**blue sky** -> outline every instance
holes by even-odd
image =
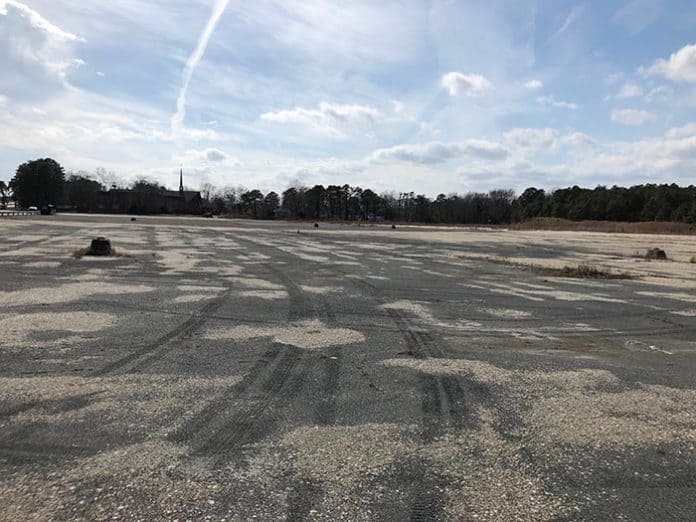
[[[19,163],[38,157],[52,156],[70,171],[105,169],[129,180],[144,176],[175,187],[180,163],[184,167],[186,183],[282,190],[293,184],[355,184],[376,189],[414,191],[432,194],[501,188],[584,186],[662,182],[693,184],[696,177],[696,4],[691,0],[502,1],[412,0],[291,1],[283,0],[0,0],[0,179],[9,180]]]

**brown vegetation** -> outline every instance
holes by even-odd
[[[559,277],[597,279],[635,279],[635,276],[626,272],[614,272],[608,268],[582,263],[576,266],[566,266],[559,268],[539,265],[534,263],[525,263],[505,258],[493,257],[477,258],[472,259],[481,260],[502,264],[531,271],[543,275],[555,277]],[[461,258],[470,259],[465,255],[460,255]]]
[[[574,221],[558,218],[537,217],[506,227],[513,230],[542,230],[575,231],[638,234],[668,234],[685,235],[696,234],[696,226],[685,223],[661,221],[633,222],[591,221]]]
[[[647,250],[645,257],[646,260],[667,260],[667,256],[665,251],[659,248],[651,248]]]
[[[596,279],[634,279],[632,275],[625,272],[613,272],[609,269],[591,265],[583,264],[576,266],[566,266],[562,268],[558,268],[544,267],[532,264],[528,266],[534,272],[557,277],[581,278]]]

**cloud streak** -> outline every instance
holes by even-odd
[[[283,124],[298,124],[305,125],[327,136],[341,137],[342,133],[335,128],[336,124],[342,125],[351,124],[357,125],[362,124],[374,124],[381,115],[379,110],[369,106],[354,104],[334,104],[323,101],[319,105],[317,109],[308,109],[296,106],[294,109],[263,113],[259,118],[265,121]]]
[[[577,104],[571,102],[560,100],[556,100],[554,96],[541,96],[537,98],[537,102],[541,105],[545,107],[559,108],[571,110],[577,110],[578,108]]]
[[[210,39],[222,15],[229,4],[229,0],[216,0],[210,17],[205,27],[198,40],[197,45],[194,51],[187,60],[182,76],[182,83],[179,95],[177,101],[177,112],[171,117],[171,127],[174,129],[179,128],[183,122],[186,114],[186,97],[189,85],[193,74],[199,62],[205,53]]]
[[[550,42],[558,37],[566,31],[575,21],[582,13],[584,9],[584,5],[579,5],[574,7],[567,16],[562,26],[550,37],[548,41]]]
[[[22,16],[26,17],[31,25],[36,28],[44,31],[53,37],[61,40],[70,41],[75,41],[85,43],[85,39],[77,35],[64,30],[49,21],[38,12],[25,4],[14,0],[0,0],[0,15],[8,15],[7,6],[11,7],[20,12]]]
[[[611,120],[616,123],[623,125],[637,126],[645,124],[656,120],[656,116],[649,112],[643,110],[631,109],[617,109],[612,111],[611,116]]]
[[[499,143],[485,140],[477,140],[473,139],[462,142],[448,143],[434,142],[415,144],[404,144],[376,150],[368,159],[375,162],[386,162],[395,161],[423,165],[436,164],[464,156],[489,160],[498,160],[503,159],[508,155],[508,151]]]

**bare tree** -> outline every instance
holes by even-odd
[[[101,185],[108,189],[113,188],[125,188],[126,184],[114,171],[108,171],[102,167],[97,167],[94,172],[94,176],[84,176],[87,177],[93,178],[101,183]],[[84,173],[80,172],[79,174],[81,175]]]
[[[215,196],[218,190],[214,185],[208,182],[204,182],[201,186],[200,190],[202,199],[208,203],[210,203]]]

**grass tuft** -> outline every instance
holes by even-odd
[[[496,263],[515,267],[532,271],[543,275],[559,277],[597,279],[635,279],[635,276],[626,272],[613,272],[608,268],[582,263],[576,266],[566,266],[562,268],[547,267],[532,263],[522,263],[506,258],[496,258],[490,257],[480,258],[478,257],[474,260]],[[469,259],[465,254],[458,257]]]
[[[626,272],[614,272],[609,269],[592,265],[585,264],[581,264],[577,266],[567,266],[560,268],[546,267],[534,264],[510,263],[521,268],[526,268],[538,274],[555,277],[560,277],[588,279],[635,279],[634,276]]]
[[[630,274],[613,272],[608,269],[586,264],[581,264],[576,267],[568,266],[561,269],[561,275],[565,277],[587,278],[600,279],[629,279],[633,277]]]

